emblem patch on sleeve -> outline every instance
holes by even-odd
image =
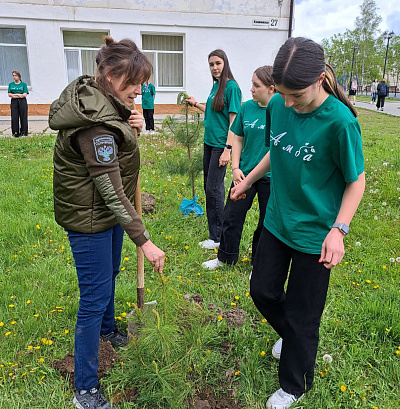
[[[93,139],[94,148],[97,161],[102,164],[109,164],[113,162],[116,158],[116,153],[114,137],[110,135],[100,135]]]

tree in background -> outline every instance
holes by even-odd
[[[386,48],[386,43],[379,29],[382,18],[378,13],[378,8],[374,0],[365,0],[360,7],[360,15],[356,17],[354,30],[348,30],[344,33],[335,34],[330,38],[322,39],[322,45],[333,66],[338,77],[339,82],[343,85],[343,79],[350,76],[354,44],[358,46],[354,61],[353,74],[358,75],[359,83],[364,87],[369,84],[376,78],[380,79],[382,77]],[[386,72],[391,74],[392,82],[396,82],[398,72],[400,64],[400,36],[398,35],[391,39]]]

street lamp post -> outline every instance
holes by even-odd
[[[383,38],[387,40],[386,50],[384,66],[383,75],[382,79],[383,78],[385,78],[386,68],[388,52],[389,44],[390,39],[394,37],[395,34],[392,30],[391,32],[385,31],[383,34]]]
[[[350,89],[353,76],[353,68],[355,56],[355,53],[358,48],[358,45],[354,45],[352,46],[353,52],[352,58],[351,71],[350,80],[349,85],[350,83],[349,88]]]

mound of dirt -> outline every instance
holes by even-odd
[[[109,342],[100,341],[98,354],[99,352],[98,378],[101,379],[107,371],[111,369],[116,361],[119,361],[119,357],[112,346]],[[71,387],[74,388],[74,356],[72,353],[68,353],[65,357],[60,360],[53,362],[52,367],[60,372],[63,377],[69,380]]]

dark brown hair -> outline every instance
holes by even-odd
[[[14,74],[14,73],[18,76],[20,81],[22,81],[20,72],[16,70],[12,71],[12,74]]]
[[[97,69],[95,79],[101,88],[107,93],[112,93],[109,78],[119,78],[124,77],[125,79],[122,85],[122,91],[130,85],[145,83],[150,77],[152,72],[152,65],[145,55],[141,52],[133,41],[129,39],[124,39],[116,43],[111,37],[104,37],[105,44],[98,52],[96,58]]]
[[[301,37],[294,37],[288,39],[280,48],[274,62],[272,75],[276,84],[280,84],[290,89],[297,90],[306,88],[315,83],[318,79],[321,73],[325,72],[325,77],[322,83],[324,90],[330,94],[332,94],[349,108],[353,115],[357,118],[357,113],[342,90],[338,86],[337,79],[333,69],[329,64],[325,63],[325,58],[324,49],[320,45],[309,39]]]
[[[270,87],[271,85],[275,86],[275,83],[272,77],[272,71],[273,67],[265,65],[256,69],[254,73],[259,79],[266,87]]]
[[[228,80],[232,80],[236,81],[231,71],[226,53],[222,49],[217,49],[209,53],[208,60],[214,56],[218,57],[222,59],[224,63],[224,65],[219,81],[217,92],[213,100],[212,105],[212,109],[218,112],[223,111],[224,107],[224,95],[226,84]],[[213,75],[212,77],[214,82],[218,81]]]

